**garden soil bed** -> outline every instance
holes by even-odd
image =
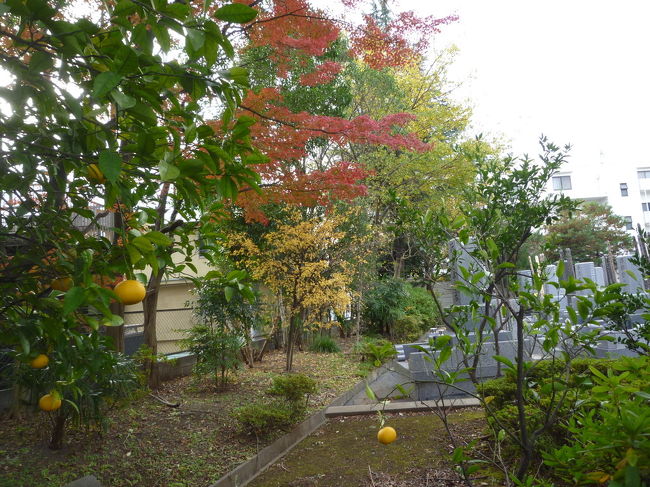
[[[180,408],[169,408],[146,393],[122,409],[112,411],[109,416],[110,427],[105,434],[74,427],[67,436],[64,448],[58,452],[47,449],[48,414],[28,409],[19,421],[4,414],[0,418],[0,487],[31,487],[37,485],[50,485],[57,487],[86,475],[94,475],[107,487],[137,486],[142,487],[198,487],[210,485],[227,472],[253,456],[284,433],[280,431],[261,440],[242,434],[230,414],[234,408],[263,397],[273,375],[282,373],[285,357],[281,352],[272,352],[254,368],[240,371],[227,391],[216,391],[211,382],[197,383],[191,376],[167,382],[157,394],[170,402],[181,402]],[[356,358],[347,353],[337,354],[317,354],[304,352],[294,356],[294,372],[307,374],[318,381],[318,393],[309,400],[310,413],[324,407],[360,380]],[[351,343],[342,343],[344,351],[351,349]]]

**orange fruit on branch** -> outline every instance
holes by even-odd
[[[41,397],[38,404],[40,409],[47,412],[54,411],[60,408],[62,403],[61,399],[58,393],[53,391]]]
[[[377,435],[378,441],[383,444],[389,444],[396,440],[397,436],[396,430],[389,426],[380,429]]]
[[[47,355],[43,354],[39,354],[37,357],[30,361],[30,365],[32,368],[39,369],[45,368],[49,363],[49,358]]]
[[[146,294],[146,290],[143,284],[135,280],[125,280],[120,282],[115,286],[114,291],[115,293],[123,304],[128,305],[136,304],[142,301]]]
[[[56,278],[51,281],[50,286],[52,289],[63,292],[67,292],[73,285],[73,280],[69,277],[64,277],[60,278]]]

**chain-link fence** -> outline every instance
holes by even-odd
[[[176,308],[174,309],[158,309],[156,320],[156,333],[158,344],[158,354],[162,355],[180,352],[184,350],[179,341],[186,337],[184,330],[191,328],[193,321],[193,308]],[[130,354],[135,352],[143,342],[143,328],[144,314],[140,311],[125,312],[124,318],[125,324],[125,353]]]

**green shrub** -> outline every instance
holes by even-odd
[[[568,385],[562,377],[565,365],[563,361],[540,361],[527,373],[525,417],[529,433],[541,427],[548,411],[553,409],[551,378],[556,377],[555,393],[562,392],[569,386],[568,398],[556,412],[558,420],[550,429],[542,434],[536,444],[535,456],[551,468],[551,474],[572,485],[592,485],[600,479],[613,485],[628,485],[615,483],[625,477],[646,479],[650,472],[650,373],[647,359],[642,357],[622,357],[615,360],[606,359],[582,358],[572,361]],[[518,411],[513,399],[516,391],[515,377],[510,374],[504,377],[488,381],[478,386],[478,393],[484,398],[492,397],[489,403],[491,413],[487,422],[497,431],[502,428],[518,434]],[[517,446],[507,441],[503,446],[503,456],[516,455]],[[629,471],[630,460],[637,465]],[[594,472],[599,472],[597,480]]]
[[[423,332],[422,320],[415,316],[407,315],[395,321],[393,328],[393,339],[397,342],[412,342],[417,341]]]
[[[650,405],[647,400],[636,398],[625,400],[617,405],[604,403],[599,409],[591,409],[571,420],[568,429],[571,438],[569,444],[556,449],[547,449],[544,453],[544,463],[553,469],[556,476],[574,485],[580,485],[609,482],[610,486],[647,485],[650,480]]]
[[[392,340],[405,341],[413,341],[418,339],[422,333],[439,324],[439,313],[434,300],[425,288],[413,286],[402,279],[388,278],[375,282],[364,298],[363,316],[370,332],[391,336]]]
[[[264,436],[276,430],[285,428],[293,423],[293,411],[285,404],[278,402],[256,402],[235,409],[232,414],[235,419],[240,422],[244,430],[257,436]]]
[[[405,281],[399,279],[389,278],[380,280],[374,283],[371,289],[364,295],[363,312],[364,320],[367,324],[370,331],[375,333],[392,336],[394,326],[396,321],[406,315],[405,310],[409,303],[409,295],[408,286]]]
[[[286,401],[294,416],[298,416],[305,410],[309,395],[316,392],[316,382],[311,378],[302,374],[287,374],[274,377],[271,388],[266,392],[273,395],[279,396]]]
[[[396,355],[395,347],[389,340],[365,337],[363,339],[355,349],[361,356],[361,361],[364,362],[368,361],[376,367],[380,367],[383,363]]]
[[[502,377],[487,381],[478,385],[478,392],[484,400],[487,398],[492,397],[489,403],[490,409],[495,410],[501,409],[503,407],[507,404],[511,404],[515,398],[516,388],[515,382],[508,377]]]
[[[180,342],[196,356],[196,363],[193,370],[196,376],[201,377],[208,375],[212,376],[217,386],[225,387],[229,373],[238,369],[243,364],[241,352],[245,344],[245,340],[238,332],[222,326],[214,326],[210,324],[198,324],[186,331],[187,337]]]
[[[407,306],[405,310],[406,314],[417,318],[420,323],[420,331],[423,332],[440,324],[440,318],[439,311],[434,300],[428,291],[422,287],[408,285],[407,288],[409,295]]]
[[[317,335],[310,346],[310,351],[318,353],[335,353],[340,352],[340,348],[334,340],[334,339],[328,336],[324,335]]]

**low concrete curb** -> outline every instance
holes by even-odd
[[[343,406],[330,406],[324,411],[327,418],[332,417],[351,416],[358,415],[373,414],[378,411],[394,413],[397,412],[415,412],[428,411],[437,407],[454,408],[471,407],[480,405],[480,401],[475,398],[457,398],[444,401],[400,401],[390,402],[386,405],[378,404],[367,404]]]
[[[85,477],[84,477],[65,485],[64,487],[102,487],[100,483],[94,475],[90,475]]]
[[[222,477],[209,487],[244,487],[272,464],[289,452],[293,447],[326,422],[325,408],[319,411],[301,423],[290,432],[263,449],[255,456]],[[393,362],[389,362],[369,374],[367,378],[361,381],[353,388],[332,402],[329,407],[346,404],[352,398],[365,389],[366,382],[372,382],[379,376],[394,366]]]

